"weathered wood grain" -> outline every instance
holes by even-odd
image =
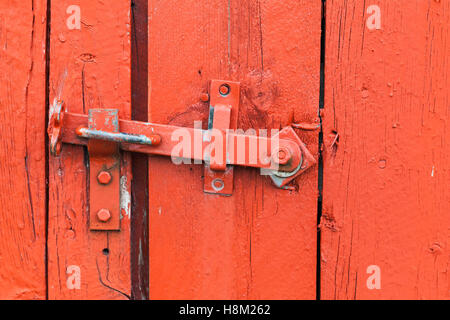
[[[0,200],[1,213],[0,220],[0,299],[46,299],[45,252],[45,123],[45,81],[46,1],[37,0],[35,1],[1,1],[0,6],[0,133],[1,140],[0,155],[0,183],[1,187]]]
[[[296,191],[277,190],[266,177],[261,176],[256,169],[235,168],[234,179],[235,188],[232,198],[203,194],[202,165],[175,165],[167,158],[151,157],[149,162],[150,242],[150,299],[295,299],[314,299],[316,292],[317,167],[297,179]],[[153,1],[149,1],[149,121],[192,127],[194,120],[202,120],[206,128],[209,105],[198,99],[211,79],[226,79],[242,82],[239,128],[277,128],[288,125],[293,121],[312,122],[317,115],[319,90],[320,40],[321,7],[319,1],[259,1],[255,0],[205,1]],[[317,154],[318,134],[298,132],[313,153]]]
[[[324,200],[322,223],[322,299],[450,299],[449,257],[450,249],[450,182],[449,73],[449,31],[450,3],[446,1],[385,1],[327,0],[326,63],[326,89],[324,128],[325,143]],[[370,5],[378,5],[381,10],[381,29],[369,30],[365,21],[373,14],[365,12]],[[382,288],[369,290],[367,281],[374,271],[367,273],[367,268],[372,265],[380,267]]]
[[[122,163],[121,192],[122,211],[121,232],[93,232],[88,230],[88,222],[90,197],[88,193],[89,170],[87,150],[77,146],[64,145],[60,159],[51,158],[49,167],[49,225],[48,246],[49,258],[48,271],[50,299],[122,299],[130,297],[131,284],[130,267],[130,170],[129,155],[124,155]],[[62,76],[67,70],[67,74],[61,96],[66,102],[68,110],[72,112],[85,113],[91,108],[119,108],[119,117],[126,119],[131,117],[130,60],[130,2],[126,0],[106,1],[76,1],[81,10],[80,29],[69,30],[66,20],[72,15],[66,11],[73,2],[65,1],[52,1],[51,14],[51,34],[50,99],[58,95]],[[80,268],[80,286],[77,290],[76,273]]]

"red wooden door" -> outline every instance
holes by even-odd
[[[144,252],[141,246],[145,238],[135,240],[137,228],[131,231],[131,154],[121,152],[120,191],[120,231],[90,231],[90,211],[99,201],[90,191],[96,180],[89,149],[80,145],[64,144],[60,157],[53,157],[48,152],[49,141],[46,135],[46,123],[54,97],[64,100],[69,113],[87,114],[90,109],[112,108],[119,110],[120,119],[131,118],[131,20],[135,12],[128,0],[108,1],[55,1],[37,0],[32,3],[10,0],[0,4],[0,84],[0,130],[3,146],[0,156],[0,180],[4,187],[0,198],[4,211],[0,231],[0,297],[24,299],[124,299],[132,297],[132,279],[140,278],[130,271],[142,269],[141,261],[147,254],[150,262],[150,298],[265,299],[315,299],[316,293],[317,166],[302,175],[289,190],[279,190],[256,169],[236,168],[234,176],[234,194],[228,197],[203,193],[203,165],[175,166],[168,157],[149,157],[149,182],[150,252]],[[238,124],[240,129],[282,128],[297,122],[314,122],[317,117],[319,92],[321,3],[306,1],[152,1],[148,2],[149,39],[148,54],[148,121],[190,127],[199,119],[206,125],[209,104],[199,100],[212,79],[224,79],[241,82]],[[298,132],[310,151],[317,157],[318,132]],[[145,221],[141,215],[135,221]]]
[[[150,299],[341,299],[449,298],[448,260],[449,252],[449,162],[448,97],[449,49],[448,32],[450,8],[448,1],[357,1],[263,0],[105,1],[85,0],[31,1],[7,0],[0,2],[0,206],[0,299],[127,299],[147,296],[147,284]],[[100,202],[91,187],[96,181],[92,155],[85,146],[64,144],[60,157],[52,157],[48,151],[47,123],[53,98],[64,99],[68,112],[85,115],[92,109],[117,109],[121,118],[188,127],[200,120],[206,129],[210,107],[204,96],[210,80],[219,79],[240,82],[238,129],[279,129],[297,123],[310,124],[316,122],[322,101],[323,144],[319,150],[319,131],[295,131],[317,160],[322,151],[323,161],[297,178],[286,191],[279,189],[256,169],[241,167],[234,168],[234,191],[230,197],[204,193],[204,169],[202,164],[175,165],[170,157],[150,156],[133,157],[130,153],[122,150],[114,206],[120,206],[120,231],[90,230],[90,210]],[[144,34],[148,23],[148,46],[136,40],[132,54],[132,34]],[[137,29],[136,12],[145,19],[145,27]],[[320,217],[320,238],[316,226]]]
[[[450,6],[448,1],[354,1],[327,0],[326,62],[324,136],[325,140],[324,199],[322,222],[322,299],[450,299],[448,271],[449,249],[449,175],[448,164],[450,159],[449,130],[449,48],[448,33]]]
[[[203,193],[203,168],[200,164],[175,166],[169,159],[155,156],[149,159],[150,275],[150,299],[316,299],[317,167],[300,176],[293,191],[276,189],[267,177],[261,176],[258,170],[245,168],[234,168],[234,193],[230,198]],[[241,93],[238,129],[282,128],[294,122],[312,122],[317,118],[319,97],[321,1],[259,1],[255,0],[205,1],[150,1],[149,3],[149,121],[159,123],[193,127],[195,120],[201,120],[206,128],[210,104],[200,101],[200,95],[207,90],[208,80],[223,79],[241,82]],[[312,152],[317,156],[318,132],[297,132]]]

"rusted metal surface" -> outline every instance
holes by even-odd
[[[120,230],[120,178],[120,161],[119,146],[117,142],[113,141],[107,141],[94,139],[90,139],[88,143],[90,179],[89,189],[90,201],[90,218],[89,222],[90,230],[115,231]],[[119,130],[118,114],[117,110],[103,109],[91,109],[89,112],[89,118],[88,123],[90,131],[99,132],[109,132],[116,135]],[[108,183],[101,183],[102,180]]]

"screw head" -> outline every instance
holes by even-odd
[[[102,171],[98,174],[97,179],[100,184],[101,184],[105,185],[110,183],[112,179],[112,177],[110,173],[106,171]]]
[[[204,102],[208,102],[210,98],[208,93],[202,93],[200,96],[200,100]]]
[[[107,209],[100,209],[97,213],[97,218],[102,222],[106,222],[110,220],[111,218],[111,214],[109,210]]]

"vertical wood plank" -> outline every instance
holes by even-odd
[[[89,162],[87,150],[79,146],[64,145],[61,158],[50,158],[49,203],[49,237],[48,241],[49,263],[49,299],[128,299],[131,293],[130,274],[130,166],[129,155],[124,154],[122,163],[121,184],[121,232],[88,231],[89,203]],[[130,0],[112,1],[92,1],[84,0],[72,1],[52,1],[51,10],[51,42],[50,93],[51,99],[60,94],[61,80],[68,71],[61,96],[66,102],[69,112],[87,113],[90,108],[119,108],[119,117],[125,119],[131,118],[130,59]],[[81,20],[77,28],[77,8],[75,4],[80,10]]]
[[[45,177],[45,91],[46,75],[45,69],[46,25],[47,2],[43,0],[27,1],[9,0],[0,2],[0,134],[1,138],[0,157],[0,183],[1,187],[0,200],[1,213],[0,226],[0,299],[46,299],[45,251],[45,192],[46,188]]]
[[[131,226],[133,231],[131,234],[131,251],[132,299],[143,300],[148,299],[149,293],[149,268],[148,255],[149,251],[148,232],[148,205],[148,157],[146,154],[132,153],[132,172],[133,178],[131,187],[132,191]],[[148,12],[148,0],[132,0],[132,7],[131,53],[132,63],[132,119],[139,121],[148,122]]]
[[[384,0],[362,1],[351,0],[347,1],[327,0],[326,91],[324,127],[325,147],[324,198],[322,225],[322,299],[450,299],[448,264],[450,249],[450,195],[448,186],[450,179],[448,164],[450,160],[449,99],[449,31],[450,5],[449,1],[388,1]],[[376,25],[376,7],[367,12],[368,8],[374,5],[380,7],[381,26]],[[375,277],[378,266],[380,273],[379,289]]]
[[[167,158],[151,157],[149,162],[150,240],[150,299],[315,299],[316,256],[317,168],[311,170],[297,180],[296,191],[277,190],[266,177],[260,176],[259,171],[246,168],[236,168],[234,176],[234,193],[232,197],[203,194],[202,165],[175,165]],[[321,2],[301,1],[214,0],[208,1],[163,1],[151,0],[149,4],[149,121],[192,127],[195,120],[202,120],[206,129],[209,105],[199,100],[200,94],[207,89],[208,79],[227,79],[241,82],[242,86],[239,125],[242,129],[277,128],[297,122],[313,121],[317,115],[319,90]],[[318,142],[317,133],[298,133],[315,155]]]

